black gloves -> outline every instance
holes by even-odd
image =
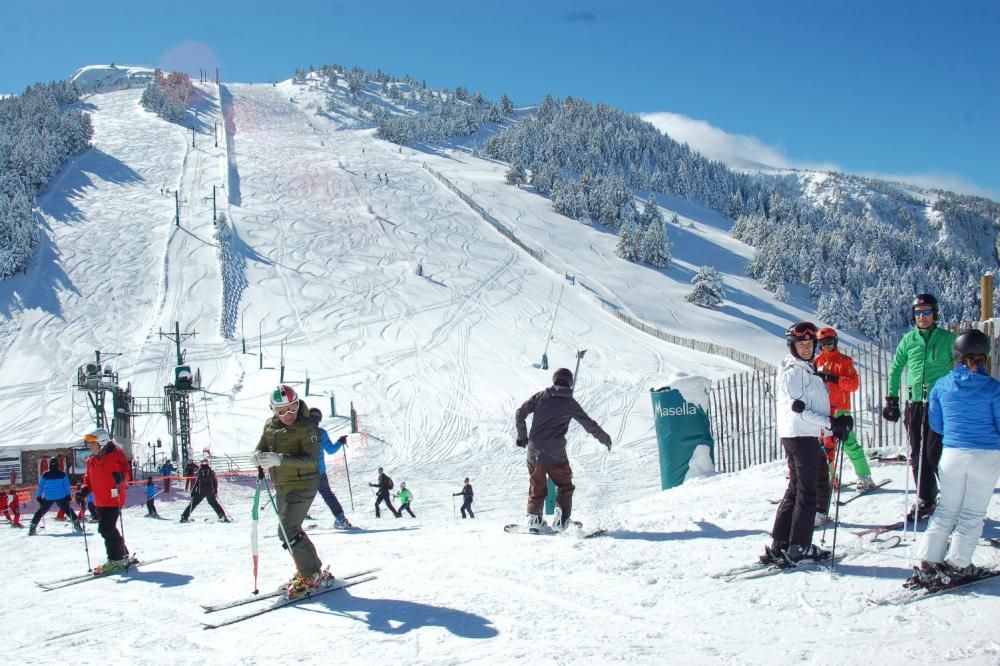
[[[791,410],[795,413],[802,413],[805,409],[805,403],[798,399],[794,399],[791,405]]]
[[[528,443],[528,439],[519,439],[515,441],[517,446],[522,448],[526,447]]]
[[[42,501],[42,498],[37,496],[36,497],[36,503],[40,505]]]
[[[125,476],[120,472],[112,472],[112,478],[115,484],[118,485],[122,484],[125,480]]]
[[[834,436],[835,437],[842,442],[846,440],[854,425],[853,417],[848,414],[842,414],[831,419],[831,431]]]
[[[340,436],[337,440],[338,443],[344,446],[346,446],[347,440],[347,434]]]
[[[887,396],[885,399],[885,405],[882,410],[882,415],[885,420],[896,423],[900,419],[901,413],[899,407],[899,398]]]
[[[820,377],[824,382],[833,383],[839,383],[839,376],[829,373],[821,371],[816,371],[816,375]]]
[[[606,441],[601,441],[602,444],[605,445],[609,452],[611,449],[612,441],[609,436]]]

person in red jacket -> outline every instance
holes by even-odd
[[[12,486],[7,490],[3,491],[3,504],[2,508],[4,516],[8,519],[12,521],[12,527],[19,528],[24,527],[20,523],[19,501],[16,488]]]
[[[824,327],[818,333],[819,353],[815,360],[816,373],[824,382],[828,390],[831,413],[831,418],[851,412],[851,394],[858,390],[860,382],[852,358],[841,352],[838,346],[839,341],[837,333],[834,328]],[[856,491],[861,492],[870,490],[874,487],[868,462],[853,430],[851,430],[843,443],[844,454],[850,459],[857,478]],[[828,435],[823,441],[829,465],[820,471],[834,477],[836,470],[832,469],[835,458],[837,438]],[[831,496],[831,484],[827,484],[828,489],[824,497],[817,498],[817,520],[821,519],[819,513],[828,513]]]
[[[84,436],[84,441],[90,450],[92,455],[88,458],[84,480],[84,487],[93,493],[94,503],[98,513],[99,524],[98,531],[104,539],[108,561],[94,569],[94,573],[104,573],[118,569],[124,569],[128,564],[128,551],[123,538],[116,526],[126,499],[126,492],[130,469],[129,462],[120,448],[113,442],[109,433],[104,428],[99,428]]]

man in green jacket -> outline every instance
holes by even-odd
[[[899,406],[902,370],[906,367],[906,399],[904,422],[908,435],[911,467],[917,490],[917,502],[907,516],[907,520],[925,520],[934,512],[938,492],[937,471],[942,449],[941,435],[930,429],[927,420],[927,399],[936,381],[949,373],[953,366],[951,349],[956,336],[950,331],[936,327],[939,313],[937,297],[924,292],[913,299],[912,310],[915,327],[899,341],[889,373],[888,388],[882,415],[888,421],[897,422],[901,415]]]
[[[252,458],[253,463],[267,470],[275,489],[275,501],[280,524],[278,536],[290,551],[296,564],[297,572],[287,587],[289,598],[303,595],[310,589],[318,587],[331,577],[329,573],[321,570],[322,564],[312,543],[302,529],[302,523],[319,487],[318,463],[320,440],[318,428],[309,416],[309,409],[298,397],[293,388],[287,385],[279,385],[271,395],[270,404],[274,414],[264,425],[263,432]]]

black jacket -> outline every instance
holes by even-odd
[[[200,467],[194,479],[192,491],[193,493],[205,496],[217,494],[218,486],[216,473],[206,465]]]
[[[566,435],[571,420],[576,420],[590,434],[607,446],[611,441],[610,437],[594,420],[590,418],[574,398],[572,389],[555,385],[531,396],[516,412],[516,420],[517,436],[519,440],[528,439],[527,455],[529,461],[540,464],[558,464],[568,462],[566,451]],[[529,434],[526,424],[526,416],[534,413]]]

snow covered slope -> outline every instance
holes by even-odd
[[[548,350],[551,367],[573,366],[576,350],[589,349],[579,373],[578,399],[615,440],[610,454],[576,427],[569,437],[577,487],[574,516],[610,536],[585,541],[504,534],[501,526],[523,516],[526,488],[523,451],[513,446],[513,410],[550,379],[538,365],[564,280],[499,235],[423,166],[430,164],[502,221],[630,309],[662,326],[768,354],[783,350],[775,332],[800,313],[743,285],[733,311],[711,314],[682,304],[684,272],[713,253],[733,276],[741,274],[746,250],[725,237],[725,223],[676,202],[665,202],[692,223],[674,238],[679,273],[655,274],[612,257],[613,238],[546,212],[538,199],[503,184],[499,166],[458,153],[427,154],[376,141],[370,131],[322,110],[305,87],[286,84],[228,86],[234,170],[212,136],[222,116],[216,87],[204,86],[192,129],[169,124],[141,110],[138,89],[90,96],[96,147],[71,163],[40,201],[46,236],[27,273],[0,284],[4,331],[0,341],[2,445],[74,440],[92,425],[83,398],[70,387],[77,367],[100,348],[137,395],[158,395],[173,374],[174,347],[159,331],[198,331],[182,345],[208,392],[194,400],[194,444],[219,454],[245,452],[255,446],[283,360],[286,379],[326,412],[334,394],[339,415],[324,422],[334,436],[348,430],[343,415],[353,401],[365,432],[348,446],[352,488],[340,457],[329,459],[332,483],[353,520],[371,532],[314,534],[321,556],[337,574],[380,565],[379,580],[213,633],[201,632],[199,604],[245,595],[252,587],[247,539],[250,490],[223,482],[222,498],[236,524],[176,523],[183,501],[160,501],[167,522],[142,519],[140,508],[125,511],[126,541],[141,556],[178,555],[136,574],[45,592],[32,583],[86,571],[84,542],[52,519],[38,538],[13,530],[0,531],[0,555],[14,567],[3,583],[8,615],[27,622],[54,605],[85,610],[64,626],[14,635],[10,654],[33,663],[62,663],[71,647],[74,663],[142,662],[165,650],[186,663],[370,663],[374,660],[413,663],[771,663],[795,659],[827,664],[859,657],[890,663],[945,660],[990,664],[1000,656],[989,616],[997,584],[905,609],[868,607],[865,598],[896,590],[910,563],[904,550],[867,554],[842,530],[837,547],[853,550],[837,574],[799,572],[756,582],[724,583],[709,575],[754,559],[761,549],[784,481],[780,463],[661,492],[648,390],[680,372],[716,378],[742,369],[732,362],[659,342],[612,319],[582,287],[565,287]],[[379,464],[414,490],[416,519],[373,519],[367,485]],[[894,482],[885,493],[853,502],[841,513],[847,528],[892,521],[902,510],[903,469],[876,469]],[[292,573],[287,556],[272,538],[263,540],[261,590],[272,589]],[[477,491],[476,521],[455,520],[452,496],[469,475]],[[222,261],[209,200],[214,184],[234,231]],[[166,437],[163,418],[139,418],[137,441]],[[104,554],[93,532],[87,543],[94,561]],[[265,511],[263,534],[275,532],[274,514]],[[992,508],[988,529],[996,535],[1000,508]],[[316,506],[317,524],[329,527],[327,509]],[[990,563],[996,552],[983,548],[976,561]],[[177,191],[181,226],[173,224]]]

